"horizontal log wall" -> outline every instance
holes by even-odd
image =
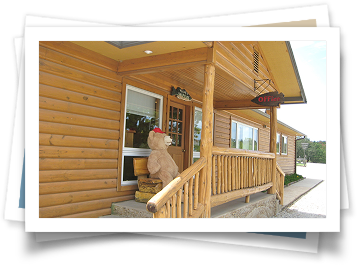
[[[214,111],[214,131],[213,144],[214,146],[223,147],[230,147],[230,142],[231,120],[229,114],[228,116],[225,112],[219,111]]]
[[[287,155],[285,155],[281,154],[277,155],[277,162],[285,174],[291,174],[295,173],[295,162],[296,164],[295,157],[296,153],[295,148],[295,137],[290,135],[286,135],[288,136],[288,148]]]
[[[134,191],[117,191],[118,163],[118,156],[120,151],[118,142],[119,136],[121,96],[121,77],[116,74],[117,62],[69,42],[40,42],[39,103],[39,117],[40,121],[39,150],[40,163],[39,182],[40,202],[39,216],[43,218],[62,217],[71,217],[94,218],[104,215],[110,214],[112,202],[134,199]]]

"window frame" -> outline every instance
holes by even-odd
[[[231,122],[231,131],[230,144],[230,148],[233,148],[243,150],[258,151],[259,151],[259,128],[251,126],[241,122],[235,121],[237,120],[232,119]],[[232,139],[232,129],[233,123],[235,123],[237,127],[236,128],[236,141],[238,140],[238,133],[239,135],[238,125],[241,125],[250,128],[254,129],[252,131],[252,139],[253,143],[252,145],[253,149],[252,150],[248,149],[240,149],[239,146],[238,142],[236,142],[236,146],[237,147],[231,147]],[[257,130],[257,146],[256,150],[255,150],[254,137],[254,131]]]
[[[196,158],[200,158],[200,152],[194,151],[194,126],[195,116],[196,110],[202,112],[202,108],[195,106],[194,105],[193,112],[193,124],[192,122],[193,129],[192,134],[193,132],[192,139],[192,163],[194,163],[194,159]],[[201,122],[202,124],[202,119]],[[202,128],[201,129],[202,131]]]
[[[151,149],[141,148],[125,147],[125,138],[126,122],[128,90],[130,90],[159,99],[160,99],[159,116],[159,128],[163,129],[162,128],[164,115],[163,112],[164,100],[164,96],[141,88],[139,88],[130,84],[125,84],[125,105],[123,109],[124,111],[123,116],[124,118],[122,134],[122,150],[121,161],[118,161],[118,163],[121,163],[120,182],[120,187],[127,186],[136,185],[138,180],[129,180],[125,181],[123,180],[124,176],[124,156],[149,156],[151,152]]]
[[[280,137],[281,139],[281,135],[282,134],[278,133],[276,135],[276,146],[280,145],[279,146],[279,148],[277,152],[275,153],[278,154],[280,155],[281,153],[281,141]]]
[[[282,140],[281,149],[281,155],[287,155],[288,153],[288,136],[283,134],[282,133],[281,138],[283,141],[284,137],[286,140],[286,151],[284,154],[283,149],[283,144],[284,140],[283,142]]]

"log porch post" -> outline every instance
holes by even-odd
[[[277,107],[270,107],[270,152],[275,154],[275,158],[273,158],[272,163],[272,173],[271,171],[272,177],[272,181],[273,185],[272,186],[268,191],[269,194],[275,194],[276,192],[276,151],[277,123]]]
[[[200,179],[200,184],[199,201],[204,205],[205,209],[203,215],[206,218],[210,218],[211,212],[211,206],[210,202],[211,196],[211,185],[212,163],[212,153],[213,139],[212,135],[213,131],[213,98],[214,90],[215,68],[214,63],[209,64],[205,65],[204,80],[203,98],[202,113],[202,128],[201,139],[200,156],[206,158],[207,164],[202,170],[202,176]]]

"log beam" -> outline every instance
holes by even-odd
[[[270,152],[272,153],[276,153],[276,149],[277,125],[277,108],[275,107],[271,107],[270,110]],[[272,177],[272,187],[268,190],[268,194],[275,194],[276,192],[276,157],[272,159],[272,173],[271,171]]]
[[[205,211],[204,209],[203,217],[210,218],[211,212],[210,198],[211,196],[211,185],[212,163],[212,155],[213,139],[212,135],[213,129],[213,100],[214,88],[215,72],[215,68],[214,64],[205,64],[204,81],[203,97],[202,116],[202,132],[201,139],[200,156],[206,158],[207,164],[202,170],[202,176],[200,179],[199,203],[204,204]]]
[[[261,109],[270,108],[270,107],[259,105],[255,103],[254,103],[250,100],[231,100],[227,101],[216,101],[214,105],[215,109],[220,110],[230,110],[249,109]]]

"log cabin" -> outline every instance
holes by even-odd
[[[283,203],[284,175],[295,172],[295,139],[305,134],[277,120],[277,109],[282,104],[296,104],[307,103],[290,43],[282,41],[223,42],[217,41],[168,41],[146,42],[66,41],[50,42],[44,41],[39,43],[39,171],[39,218],[95,218],[110,214],[112,203],[133,199],[138,186],[133,170],[133,157],[147,157],[150,153],[147,144],[147,137],[150,130],[158,126],[174,139],[168,150],[179,167],[181,174],[147,203],[147,208],[155,218],[166,217],[198,217],[209,218],[212,207],[242,197],[248,202],[251,194],[266,190],[270,194],[275,194],[278,201]],[[284,101],[275,106],[264,106],[251,102],[256,96],[271,92],[284,93]]]

